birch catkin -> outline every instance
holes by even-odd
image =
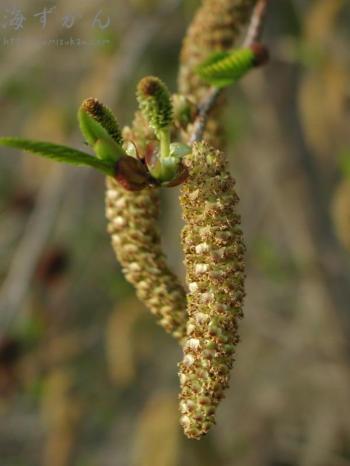
[[[122,266],[126,279],[135,286],[138,298],[143,302],[158,319],[160,324],[177,339],[181,340],[185,334],[186,298],[184,291],[177,278],[168,268],[165,256],[162,251],[160,235],[157,225],[159,214],[159,198],[155,189],[146,189],[136,192],[127,191],[111,178],[107,178],[106,203],[106,215],[109,221],[108,229],[117,258]]]
[[[216,408],[223,396],[223,391],[228,387],[230,370],[233,363],[233,355],[238,339],[237,327],[238,319],[242,317],[242,307],[244,295],[244,258],[245,248],[240,227],[240,217],[236,211],[238,197],[234,188],[235,182],[227,170],[226,159],[222,153],[202,142],[194,144],[192,154],[188,156],[186,162],[189,172],[189,177],[182,187],[180,199],[186,224],[183,230],[182,237],[189,290],[188,303],[189,320],[187,326],[187,338],[184,344],[184,358],[180,366],[180,378],[181,390],[180,399],[181,423],[187,436],[191,438],[199,438],[206,433],[215,421],[214,417]]]

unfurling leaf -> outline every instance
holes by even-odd
[[[121,131],[114,115],[112,111],[106,106],[100,102],[95,98],[89,98],[84,100],[81,106],[81,110],[82,110],[89,114],[95,121],[101,125],[104,129],[113,139],[117,144],[122,145],[123,143],[123,139]]]
[[[250,47],[231,51],[223,51],[214,53],[206,60],[197,67],[197,73],[203,80],[216,87],[220,88],[228,86],[236,82],[244,76],[249,71],[253,68],[264,64],[268,58],[268,53],[266,48],[260,44],[254,44]]]
[[[78,118],[81,131],[87,142],[93,149],[99,159],[115,162],[126,153],[122,149],[123,139],[118,125],[111,110],[94,98],[89,98],[84,101],[81,106],[78,113]]]

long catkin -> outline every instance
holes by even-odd
[[[108,230],[117,258],[121,265],[126,279],[135,287],[138,298],[147,306],[167,332],[171,333],[176,338],[181,340],[185,334],[186,316],[186,297],[184,291],[177,278],[168,268],[165,256],[162,250],[159,230],[157,225],[159,214],[159,200],[157,192],[153,189],[147,189],[137,192],[126,191],[113,178],[107,178],[106,203],[106,215],[109,221]]]
[[[165,255],[162,249],[161,238],[158,223],[160,210],[159,189],[146,189],[136,192],[127,191],[115,180],[108,177],[106,183],[106,214],[108,221],[108,231],[111,237],[112,246],[121,265],[126,278],[135,288],[137,296],[156,317],[160,325],[181,342],[186,334],[186,295],[183,287],[167,265]],[[124,129],[123,134],[125,138],[131,140],[142,150],[153,136],[139,112],[137,111],[132,128]]]
[[[212,148],[204,142],[194,144],[192,154],[187,157],[186,164],[189,171],[189,178],[182,186],[180,200],[182,206],[185,225],[182,234],[182,238],[189,290],[188,309],[187,339],[184,343],[184,358],[180,366],[180,378],[181,390],[180,399],[181,423],[187,436],[191,438],[199,438],[206,433],[215,421],[215,411],[229,383],[230,370],[233,363],[233,355],[238,339],[238,321],[242,316],[242,307],[244,296],[244,259],[245,247],[240,226],[240,217],[236,211],[238,197],[234,187],[235,183],[228,171],[224,154]]]

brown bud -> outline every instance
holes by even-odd
[[[144,164],[139,160],[132,157],[123,157],[117,162],[116,167],[116,173],[115,178],[126,190],[131,191],[138,191],[143,189],[152,184],[152,180]]]
[[[254,61],[254,66],[258,67],[261,66],[265,65],[269,60],[270,56],[268,48],[264,45],[258,42],[254,42],[256,43],[251,44],[250,48],[253,52],[255,56]]]

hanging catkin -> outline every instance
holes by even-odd
[[[244,258],[245,248],[240,227],[240,217],[236,211],[238,197],[234,188],[235,183],[228,171],[224,154],[212,148],[204,142],[194,144],[192,154],[187,157],[186,164],[189,171],[189,178],[182,186],[180,199],[185,223],[182,238],[189,291],[188,302],[189,320],[187,326],[187,338],[184,344],[184,358],[180,366],[180,376],[181,390],[180,399],[181,423],[187,436],[191,438],[199,438],[206,433],[215,421],[214,417],[216,408],[223,396],[223,391],[228,387],[230,371],[233,363],[233,355],[238,339],[237,327],[238,319],[242,317],[242,307],[244,295]]]
[[[137,296],[150,310],[157,318],[161,326],[178,340],[182,340],[186,331],[186,297],[185,292],[177,277],[168,268],[165,255],[162,250],[161,239],[158,224],[160,207],[159,202],[159,193],[157,189],[146,189],[135,192],[127,191],[115,180],[107,177],[106,202],[106,216],[109,221],[108,230],[118,260],[122,266],[126,279],[135,286]],[[122,132],[125,138],[133,141],[138,148],[144,148],[151,137],[150,131],[141,115],[137,112],[132,128]]]

